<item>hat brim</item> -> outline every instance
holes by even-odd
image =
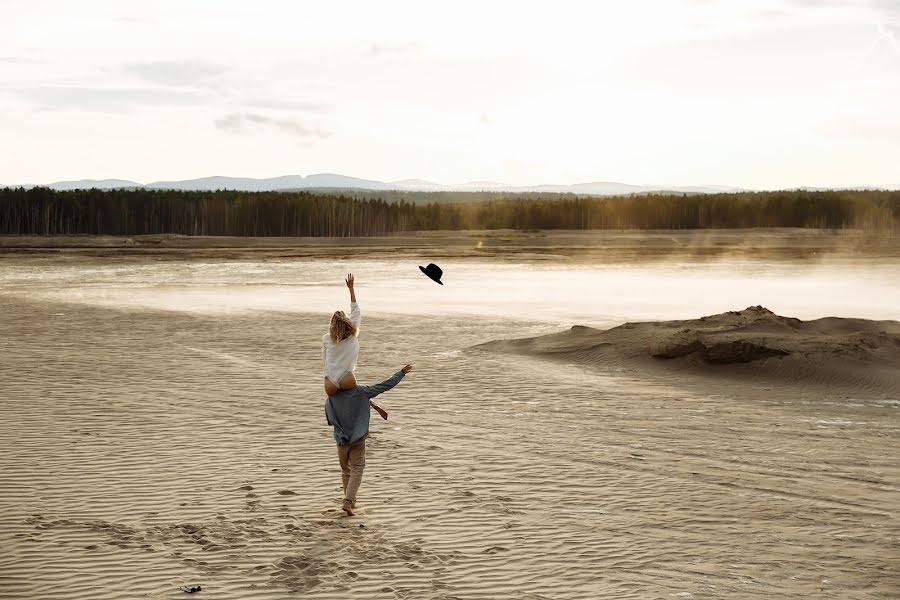
[[[434,281],[441,285],[443,285],[443,283],[438,279],[437,279],[430,274],[421,266],[419,266],[419,268],[423,273],[424,274]]]

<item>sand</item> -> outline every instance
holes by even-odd
[[[514,337],[526,325],[501,319],[368,318],[358,379],[374,383],[409,360],[417,367],[396,389],[377,400],[391,412],[389,422],[374,418],[357,517],[340,512],[340,473],[319,387],[319,347],[302,342],[321,330],[322,316],[260,311],[221,316],[147,310],[121,310],[0,295],[0,598],[184,598],[179,585],[202,584],[198,598],[418,598],[429,599],[722,598],[897,598],[900,594],[900,463],[900,399],[895,395],[858,392],[860,388],[773,385],[766,381],[698,388],[691,371],[661,377],[632,363],[587,366],[575,353],[563,361],[475,347],[484,342]]]
[[[478,277],[489,274],[493,259],[550,263],[613,261],[626,271],[631,261],[746,259],[763,266],[777,260],[802,265],[896,265],[900,238],[883,235],[784,230],[696,232],[475,232],[352,240],[198,238],[1,238],[0,261],[28,275],[0,296],[0,598],[186,598],[182,585],[203,585],[197,598],[390,598],[457,599],[706,598],[900,598],[900,465],[900,412],[896,322],[835,317],[802,321],[754,307],[701,319],[625,323],[609,330],[485,316],[373,315],[367,311],[358,378],[368,384],[386,377],[409,360],[417,367],[396,389],[376,400],[391,412],[389,422],[374,417],[357,517],[343,515],[337,455],[324,417],[318,340],[324,316],[260,308],[208,315],[172,302],[146,303],[164,290],[172,301],[197,287],[234,300],[245,299],[243,288],[274,296],[287,286],[273,274],[221,279],[223,264],[251,271],[267,260],[374,260],[481,264]],[[174,273],[181,274],[174,287],[151,278]],[[396,293],[421,299],[404,279]],[[184,265],[216,264],[206,276]]]
[[[0,256],[58,257],[75,258],[110,257],[139,260],[205,260],[340,258],[363,257],[394,260],[399,258],[427,256],[436,261],[449,258],[485,259],[490,258],[591,263],[640,260],[662,262],[674,260],[708,261],[727,257],[757,260],[794,260],[814,264],[825,260],[873,263],[895,263],[900,253],[900,235],[893,231],[829,230],[798,228],[763,229],[579,231],[573,230],[516,231],[512,230],[411,232],[389,236],[344,238],[302,237],[222,237],[163,235],[126,236],[0,236]]]
[[[567,331],[530,338],[492,341],[478,346],[483,349],[526,354],[582,363],[590,366],[640,369],[647,373],[655,371],[667,374],[690,374],[700,386],[740,384],[764,381],[783,386],[831,387],[860,396],[900,396],[900,321],[829,317],[807,321],[777,315],[760,305],[744,309],[688,320],[627,323],[608,330],[575,325]]]

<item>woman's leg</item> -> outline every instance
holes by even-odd
[[[324,379],[324,386],[326,394],[329,396],[336,394],[338,390],[337,386],[326,376]]]
[[[357,386],[357,381],[355,375],[352,371],[348,371],[347,373],[342,376],[339,382],[340,389],[351,389]]]

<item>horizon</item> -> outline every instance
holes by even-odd
[[[0,188],[33,187],[50,187],[63,184],[101,184],[113,182],[141,186],[157,186],[167,183],[177,184],[219,179],[260,182],[289,178],[305,179],[325,176],[360,180],[366,182],[395,185],[399,187],[378,188],[354,187],[350,185],[338,186],[307,186],[311,189],[356,189],[364,191],[453,192],[463,193],[480,191],[515,192],[524,192],[534,191],[538,188],[561,188],[594,185],[605,185],[641,188],[638,193],[649,191],[684,191],[689,188],[706,188],[705,192],[717,193],[764,192],[803,190],[828,191],[850,190],[893,191],[900,190],[900,183],[879,184],[857,183],[833,186],[798,185],[775,188],[746,188],[719,183],[668,184],[638,183],[619,181],[539,182],[517,185],[499,181],[481,180],[469,180],[456,183],[437,182],[423,178],[413,177],[387,181],[368,179],[333,171],[317,173],[276,175],[272,177],[249,177],[229,175],[212,175],[176,180],[171,178],[149,181],[137,181],[114,177],[57,180],[37,183],[31,182],[6,183],[0,180]],[[296,188],[289,186],[282,188],[273,188],[259,191],[289,191]],[[575,190],[546,190],[546,193],[576,193]],[[108,186],[100,189],[120,189],[128,186]],[[415,187],[419,184],[435,187]],[[582,192],[589,195],[593,192]]]
[[[557,189],[538,190],[537,188],[574,188],[578,186],[603,185],[639,188],[633,193],[642,193],[650,191],[669,191],[681,193],[692,188],[704,193],[771,192],[801,190],[824,191],[858,190],[875,191],[900,191],[900,184],[871,184],[861,183],[833,186],[798,185],[775,188],[745,188],[718,183],[668,184],[637,183],[618,181],[542,182],[520,185],[515,185],[504,182],[484,180],[472,180],[455,183],[436,182],[422,178],[412,177],[388,181],[366,179],[331,171],[319,173],[278,175],[273,177],[249,177],[226,175],[214,175],[190,178],[181,180],[165,179],[144,182],[112,177],[89,179],[59,180],[37,183],[31,182],[7,183],[0,181],[0,188],[33,187],[48,187],[73,184],[108,184],[112,182],[130,185],[103,186],[99,189],[123,189],[132,184],[142,187],[157,186],[168,183],[176,184],[221,179],[225,180],[261,182],[287,178],[335,177],[396,186],[381,188],[348,185],[294,186],[247,191],[290,191],[296,189],[354,189],[362,191],[390,191],[426,193],[431,192],[495,192],[527,193],[537,191],[553,194],[578,193],[589,195],[618,195],[630,193],[597,192]],[[62,189],[88,189],[71,187]]]
[[[12,0],[0,6],[0,17],[11,26],[0,46],[0,122],[5,137],[0,156],[0,184],[13,186],[114,178],[143,183],[222,177],[265,179],[302,171],[312,174],[332,173],[384,182],[421,179],[447,186],[492,180],[513,187],[609,182],[641,186],[724,186],[756,191],[803,188],[896,187],[900,152],[900,72],[900,5],[873,0],[842,3],[783,0],[741,4],[694,0],[628,5],[576,2],[506,6],[460,3],[451,9],[406,2],[312,6],[273,1],[263,10],[231,3],[165,1],[145,6],[94,0],[73,5],[56,0]]]

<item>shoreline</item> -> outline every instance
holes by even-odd
[[[583,231],[561,230],[520,231],[506,230],[472,231],[432,231],[376,237],[223,237],[166,235],[126,236],[0,236],[0,257],[91,256],[164,259],[201,258],[229,260],[253,259],[336,258],[369,254],[379,258],[395,257],[412,254],[438,258],[508,258],[546,260],[604,261],[661,260],[677,259],[712,260],[726,258],[815,261],[823,260],[895,260],[900,258],[900,237],[888,231],[797,229],[713,229],[707,230],[641,230],[623,231],[601,230]]]

